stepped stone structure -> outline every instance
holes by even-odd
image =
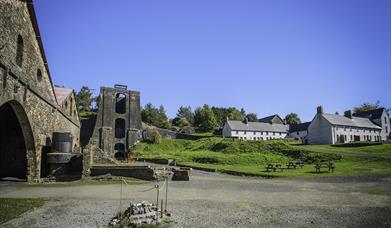
[[[58,102],[46,58],[36,18],[32,0],[0,0],[0,178],[7,177],[16,177],[34,181],[44,175],[45,159],[46,153],[51,151],[51,143],[54,132],[66,132],[72,134],[73,142],[72,149],[79,146],[80,124],[74,102],[73,89],[68,93],[63,93],[63,101],[67,101],[67,105]]]
[[[100,91],[100,96],[99,107],[94,131],[89,143],[90,145],[98,147],[108,155],[108,156],[117,160],[125,160],[128,156],[129,148],[135,144],[140,140],[142,125],[141,118],[140,93],[136,91],[129,91],[126,86],[116,84],[114,88],[102,87]],[[95,159],[93,160],[97,161],[100,159]]]

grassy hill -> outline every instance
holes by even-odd
[[[283,140],[259,141],[245,141],[212,137],[193,141],[187,140],[162,140],[161,144],[142,143],[136,146],[132,152],[136,157],[143,159],[175,159],[181,164],[197,167],[216,169],[221,172],[228,172],[232,171],[264,176],[285,177],[311,177],[324,176],[347,175],[368,175],[391,174],[391,158],[378,158],[361,156],[357,157],[353,155],[342,155],[334,153],[319,153],[315,151],[311,151],[311,148],[294,146]],[[283,172],[270,173],[266,172],[264,166],[269,163],[280,163],[285,164],[291,160],[302,160],[308,164],[302,169],[292,170],[286,170]],[[320,160],[334,160],[336,165],[336,169],[334,173],[326,173],[316,174],[313,163]]]

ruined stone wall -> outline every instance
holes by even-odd
[[[100,101],[94,131],[89,143],[90,144],[98,147],[110,155],[115,159],[117,155],[122,153],[126,155],[130,147],[136,143],[137,143],[141,136],[141,130],[142,126],[141,119],[140,93],[136,91],[130,91],[125,88],[114,88],[102,87],[100,91]],[[119,100],[118,95],[124,96]],[[121,120],[123,124],[118,124]]]
[[[51,141],[52,133],[56,131],[71,132],[74,138],[74,144],[79,147],[80,123],[64,113],[56,102],[50,77],[46,67],[37,36],[30,13],[32,12],[28,2],[19,0],[0,0],[0,106],[6,103],[10,103],[15,111],[22,126],[27,148],[27,176],[29,180],[40,178],[41,156],[42,147],[50,145]],[[20,67],[16,62],[16,54],[18,36],[21,36],[23,40],[23,62]],[[39,70],[40,74],[36,74]]]

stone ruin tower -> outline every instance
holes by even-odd
[[[96,122],[92,137],[90,140],[90,144],[98,147],[109,156],[117,160],[123,160],[127,158],[130,147],[137,143],[140,139],[142,124],[141,118],[140,93],[136,91],[131,91],[127,90],[127,86],[121,85],[115,85],[114,88],[101,87],[100,92],[100,99]]]

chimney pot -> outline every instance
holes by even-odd
[[[351,119],[353,118],[353,114],[352,110],[348,110],[344,112],[344,116]]]
[[[323,114],[323,107],[322,106],[318,106],[317,109],[317,114]]]

